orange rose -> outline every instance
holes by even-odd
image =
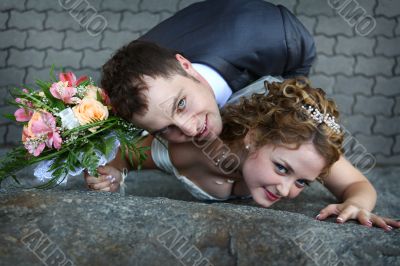
[[[74,113],[80,124],[80,125],[84,125],[93,122],[97,121],[106,120],[107,119],[109,114],[108,111],[107,107],[98,101],[92,98],[85,97],[80,103],[72,108]]]
[[[86,91],[85,98],[88,97],[86,98],[91,98],[97,100],[97,93],[101,91],[100,88],[97,87],[93,85],[89,85],[87,86],[86,87]]]

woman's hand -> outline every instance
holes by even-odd
[[[99,191],[105,191],[114,192],[118,191],[118,190],[120,186],[120,181],[122,180],[122,176],[120,171],[114,167],[107,165],[105,166],[101,166],[97,168],[99,175],[99,177],[90,176],[90,175],[85,172],[84,177],[88,188],[92,190]]]
[[[365,226],[370,227],[374,226],[382,228],[386,231],[390,231],[394,228],[400,228],[400,222],[389,218],[379,216],[372,213],[364,209],[359,207],[355,204],[351,202],[345,202],[341,204],[331,204],[324,208],[320,212],[316,217],[317,220],[323,220],[327,218],[332,215],[337,215],[336,222],[339,223],[344,223],[348,220],[353,219],[357,220],[359,223]]]

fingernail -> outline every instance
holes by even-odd
[[[372,226],[372,222],[369,220],[368,219],[367,224],[370,226]]]
[[[394,228],[388,225],[386,228],[388,231],[392,230]]]
[[[338,223],[343,223],[343,218],[338,217],[337,220]]]
[[[111,180],[111,183],[114,183],[116,180],[114,176]]]
[[[109,175],[105,178],[107,178],[107,180],[112,180],[113,178],[113,176]]]
[[[320,214],[319,214],[314,218],[317,220],[319,220],[320,216]]]

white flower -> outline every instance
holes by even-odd
[[[70,130],[76,127],[80,126],[80,124],[73,111],[71,108],[67,108],[60,112],[59,113],[60,118],[61,116],[62,125],[63,127],[68,129]]]

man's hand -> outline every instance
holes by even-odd
[[[331,204],[326,207],[320,211],[316,218],[318,220],[323,220],[327,218],[332,215],[337,215],[338,217],[336,219],[337,223],[344,223],[348,220],[353,219],[357,220],[359,223],[368,227],[376,226],[382,228],[386,231],[390,231],[394,228],[400,228],[400,222],[394,220],[389,218],[379,216],[372,213],[364,209],[359,207],[355,204],[350,202],[345,202],[341,204]]]
[[[122,181],[122,176],[120,171],[112,166],[107,165],[105,166],[101,166],[97,168],[99,175],[99,177],[90,176],[89,174],[85,172],[84,177],[88,188],[92,190],[99,191],[104,191],[115,192],[119,190],[121,179]]]

